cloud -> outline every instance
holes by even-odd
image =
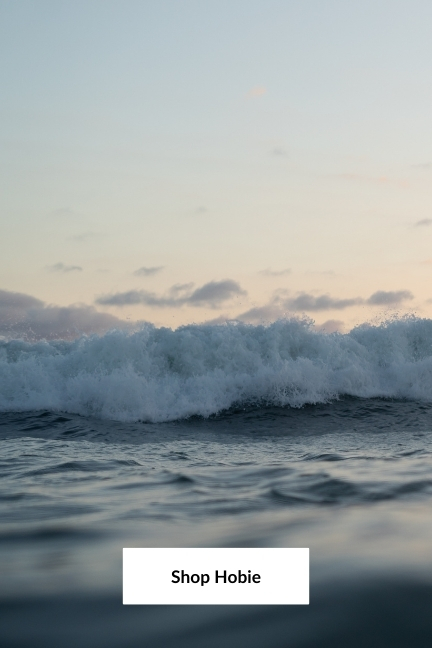
[[[222,314],[215,318],[213,318],[209,320],[205,320],[202,324],[209,325],[220,325],[225,324],[228,322],[234,322],[238,321],[237,318],[233,319],[227,315]]]
[[[234,319],[226,315],[220,315],[219,317],[203,322],[207,325],[219,325],[231,322],[241,322],[254,325],[265,325],[281,319],[287,319],[287,313],[279,306],[275,304],[269,304],[261,307],[255,307],[239,315]],[[330,319],[319,325],[313,325],[316,331],[330,334],[337,332],[343,332],[345,327],[343,321],[334,319]]]
[[[147,267],[143,266],[132,273],[136,276],[151,276],[156,274],[160,272],[164,269],[165,266],[159,266]]]
[[[267,93],[267,89],[263,86],[253,86],[255,87],[251,88],[247,94],[248,99],[249,98],[255,98],[260,97]]]
[[[208,212],[208,210],[205,206],[201,205],[195,211],[195,213],[199,214],[203,214]]]
[[[322,312],[330,310],[340,310],[364,304],[375,306],[390,306],[399,304],[403,301],[413,299],[412,292],[405,290],[391,292],[381,291],[374,292],[367,300],[360,297],[344,298],[336,298],[326,294],[316,296],[303,292],[294,297],[287,297],[286,292],[280,290],[275,292],[272,300],[266,305],[254,307],[237,316],[238,320],[249,323],[262,323],[286,317],[293,312]],[[333,332],[342,328],[344,323],[339,320],[332,319],[317,327],[319,331],[324,330],[328,332]]]
[[[366,303],[372,305],[393,305],[398,304],[406,300],[411,300],[415,297],[410,291],[404,290],[398,291],[378,291],[371,295],[368,299]]]
[[[140,304],[155,307],[180,307],[184,305],[201,307],[206,306],[216,309],[219,305],[236,296],[241,296],[247,294],[236,281],[227,279],[220,281],[212,281],[205,284],[202,287],[192,290],[194,284],[177,284],[172,286],[168,294],[160,296],[155,293],[144,290],[135,290],[107,295],[102,295],[95,300],[96,304],[115,306],[135,305]]]
[[[419,163],[421,164],[417,164],[411,165],[411,168],[416,169],[431,169],[432,167],[432,163]]]
[[[345,299],[333,298],[327,294],[316,296],[306,293],[302,293],[296,297],[288,299],[284,301],[284,306],[288,309],[294,311],[304,311],[311,312],[329,310],[341,310],[346,308],[364,303],[363,299],[359,297]]]
[[[286,317],[286,312],[278,303],[271,303],[263,306],[254,307],[243,313],[237,316],[237,320],[250,324],[258,324],[275,321]]]
[[[281,270],[273,270],[270,268],[266,268],[258,273],[264,276],[271,277],[285,276],[291,274],[291,270],[290,268],[286,268]]]
[[[422,219],[418,221],[414,224],[415,227],[430,226],[432,223],[432,219],[426,218],[427,219]]]
[[[271,154],[272,156],[281,157],[286,157],[288,154],[286,150],[284,148],[280,147],[275,147],[271,150]]]
[[[84,242],[90,239],[99,237],[101,235],[99,234],[91,231],[87,231],[80,234],[69,237],[68,240],[76,242]]]
[[[344,321],[331,319],[320,325],[316,325],[316,330],[320,332],[331,333],[338,332],[342,332],[344,328]]]
[[[66,273],[76,271],[83,271],[82,267],[74,265],[66,265],[60,262],[51,266],[46,266],[46,269],[51,272],[57,272]]]
[[[118,306],[127,306],[131,305],[144,304],[152,306],[165,306],[169,305],[168,300],[159,297],[154,293],[144,290],[133,290],[125,292],[117,293],[99,296],[94,302],[101,305]]]
[[[374,293],[366,300],[360,297],[347,298],[343,299],[338,298],[334,298],[326,294],[316,296],[306,293],[302,293],[294,298],[285,299],[281,304],[288,310],[296,311],[315,312],[329,310],[342,310],[354,306],[363,304],[374,305],[395,305],[407,300],[411,300],[414,296],[410,291],[404,290],[398,291],[378,291]]]
[[[190,304],[215,306],[235,296],[244,296],[247,294],[236,281],[228,279],[221,281],[212,281],[197,289],[191,295],[188,300]]]
[[[23,310],[33,308],[41,308],[44,306],[44,302],[36,298],[26,294],[3,290],[0,290],[0,309],[9,309]]]
[[[36,340],[73,339],[84,334],[101,334],[112,328],[131,328],[128,323],[110,314],[98,312],[94,307],[83,305],[73,305],[66,307],[47,305],[41,300],[26,294],[0,290],[0,335],[9,338],[23,338],[29,340]]]
[[[190,283],[182,284],[176,284],[172,286],[169,290],[169,294],[172,296],[177,296],[182,293],[190,293],[191,289],[196,285],[192,282],[188,282]]]

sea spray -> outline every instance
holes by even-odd
[[[174,330],[146,325],[134,333],[116,330],[101,336],[83,337],[74,341],[29,342],[14,340],[0,342],[0,411],[52,410],[124,421],[139,420],[157,422],[181,419],[196,415],[208,417],[231,407],[255,404],[297,407],[307,404],[328,402],[341,396],[402,398],[432,401],[432,319],[405,318],[387,322],[377,326],[360,326],[346,334],[317,332],[309,320],[281,320],[267,326],[256,326],[234,323],[223,325],[189,325]]]

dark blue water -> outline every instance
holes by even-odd
[[[3,412],[0,419],[0,593],[3,642],[8,646],[177,646],[353,646],[431,646],[432,638],[432,405],[425,401],[345,397],[327,404],[306,405],[300,409],[256,406],[234,408],[214,416],[158,423],[122,422],[49,411]],[[309,606],[207,607],[123,607],[121,603],[121,548],[127,546],[162,546],[311,547],[311,602]]]

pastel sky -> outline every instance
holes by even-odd
[[[356,324],[409,313],[432,318],[432,3],[428,0],[182,0],[85,0],[3,0],[0,5],[0,246],[0,334],[30,330],[40,337],[56,336],[60,331],[101,331],[121,321],[145,320],[166,326],[233,319],[256,323],[293,315],[307,315],[326,330],[348,330]]]

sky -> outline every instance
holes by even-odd
[[[146,321],[162,327],[236,319],[253,325],[292,316],[313,318],[316,328],[330,332],[406,314],[432,318],[432,3],[428,0],[207,0],[121,0],[1,0],[0,15],[0,335],[68,336]]]

